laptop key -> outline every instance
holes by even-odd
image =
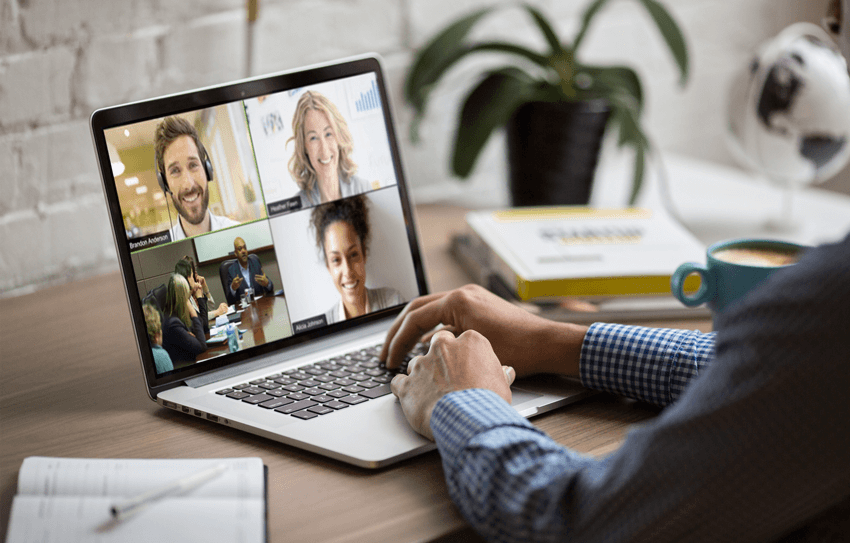
[[[336,398],[340,398],[345,397],[349,395],[348,393],[341,390],[332,390],[334,391],[330,391],[325,395],[330,396]]]
[[[340,388],[340,385],[333,383],[324,383],[326,384],[319,385],[318,389],[319,388],[326,391],[336,390],[336,389]]]
[[[334,398],[323,394],[319,395],[313,396],[312,395],[311,400],[314,401],[321,403],[325,403],[334,400]]]
[[[349,406],[348,404],[341,402],[337,400],[334,400],[323,404],[327,407],[329,407],[335,410],[338,410],[346,408]]]
[[[275,389],[280,388],[281,385],[273,382],[265,382],[257,386],[266,390],[271,390]]]
[[[352,386],[345,387],[341,390],[343,390],[350,393],[357,393],[365,390],[365,389],[356,385],[352,385]]]
[[[282,407],[276,408],[275,411],[286,414],[291,414],[308,408],[313,407],[319,404],[310,400],[303,400]]]
[[[314,418],[318,416],[318,414],[305,410],[291,414],[293,416],[300,419],[306,420]]]
[[[251,386],[241,389],[244,392],[252,395],[259,394],[264,392],[264,389],[254,386]]]
[[[234,389],[230,388],[226,388],[215,392],[217,393],[215,394],[221,395],[225,395],[234,392]]]
[[[269,400],[274,399],[274,397],[266,394],[258,394],[242,400],[243,402],[256,405],[265,401]]]
[[[309,395],[298,392],[294,393],[292,393],[286,396],[289,398],[297,401],[309,399],[310,397]]]
[[[350,405],[356,405],[368,401],[368,399],[361,396],[352,395],[340,399],[339,401],[346,403]]]
[[[324,405],[321,405],[313,407],[307,409],[307,411],[322,415],[333,412],[334,411],[332,408],[326,407]]]
[[[276,397],[282,397],[287,395],[288,391],[283,390],[279,389],[274,389],[276,390],[270,390],[265,393],[269,395]]]
[[[278,398],[257,404],[261,407],[268,409],[274,409],[294,402],[295,401],[288,398]]]
[[[385,384],[374,388],[364,391],[360,393],[361,396],[365,396],[372,399],[386,395],[391,393],[390,384]]]
[[[226,397],[234,399],[241,400],[250,396],[252,396],[250,394],[240,391],[235,391],[237,392],[232,392],[226,395]]]

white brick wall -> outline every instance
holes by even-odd
[[[190,0],[179,2],[139,0],[0,0],[0,297],[116,268],[116,259],[88,129],[88,116],[96,108],[244,77],[246,38],[244,0]],[[506,203],[504,142],[494,137],[467,184],[451,180],[447,165],[459,102],[487,59],[463,62],[437,90],[422,130],[423,143],[414,147],[407,138],[411,111],[401,103],[401,86],[413,51],[454,18],[475,7],[504,4],[502,0],[261,0],[260,18],[255,27],[254,75],[371,51],[379,52],[385,59],[407,173],[416,199],[449,198],[472,205],[492,206]],[[723,140],[725,91],[732,73],[745,63],[754,46],[795,20],[819,21],[828,0],[667,0],[668,5],[686,32],[692,60],[692,78],[683,92],[676,85],[676,74],[665,48],[641,10],[628,2],[611,3],[588,37],[586,59],[630,63],[646,78],[648,128],[661,148],[713,160],[731,162]],[[505,10],[483,23],[479,33],[540,43],[535,31],[519,10]],[[554,17],[563,37],[575,32],[585,0],[541,0],[534,3]],[[844,172],[845,183],[850,187],[850,173]]]

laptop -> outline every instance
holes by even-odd
[[[393,375],[376,359],[387,330],[407,302],[428,290],[380,58],[368,55],[97,110],[91,115],[91,128],[147,393],[161,406],[358,466],[375,469],[436,448],[410,428],[388,384]],[[514,385],[514,409],[527,418],[587,396],[588,391],[568,381],[541,378]]]

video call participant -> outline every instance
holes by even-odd
[[[311,211],[311,226],[315,232],[317,247],[323,255],[325,263],[334,285],[340,296],[340,300],[324,314],[328,324],[337,322],[401,304],[404,300],[398,291],[389,287],[383,287],[372,289],[366,287],[366,264],[369,250],[370,226],[366,198],[361,195],[336,201],[316,207]]]
[[[292,123],[293,136],[286,142],[295,141],[295,148],[289,163],[289,171],[299,188],[302,207],[309,207],[362,193],[370,190],[370,184],[365,180],[355,175],[358,166],[352,161],[353,140],[347,124],[335,105],[323,95],[315,91],[307,91],[302,95],[297,104]]]
[[[202,297],[206,299],[207,314],[209,321],[228,312],[228,305],[223,302],[218,305],[215,310],[209,310],[215,303],[214,299],[210,290],[204,277],[199,275],[197,271],[197,266],[193,257],[186,255],[175,265],[175,272],[184,276],[189,284],[193,294],[192,299],[194,303],[196,297]],[[196,310],[199,309],[196,303]]]
[[[273,294],[274,290],[273,282],[265,275],[258,257],[250,258],[245,241],[240,236],[234,239],[234,254],[237,260],[227,270],[225,288],[229,290],[230,298],[234,303],[240,299],[242,295],[249,286],[253,289],[255,295]]]
[[[228,217],[215,215],[208,210],[209,202],[209,189],[208,184],[214,180],[212,163],[193,125],[181,117],[167,117],[156,128],[154,145],[158,181],[163,191],[170,196],[173,204],[178,213],[178,221],[170,229],[172,241],[175,241],[239,224]]]
[[[146,327],[152,350],[155,367],[157,375],[169,371],[173,371],[173,363],[167,351],[162,347],[163,337],[161,323],[161,317],[158,309],[149,304],[144,304],[143,309]]]
[[[183,276],[175,273],[171,275],[167,284],[165,306],[163,311],[164,319],[162,327],[163,338],[162,345],[174,363],[185,362],[194,363],[198,354],[205,352],[207,348],[202,321],[191,302],[191,294],[189,284]]]

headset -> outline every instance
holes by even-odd
[[[208,183],[214,181],[214,170],[208,154],[202,142],[197,138],[193,138],[197,146],[206,177]],[[165,175],[159,168],[159,157],[155,157],[155,169],[158,183],[164,193],[171,194],[171,191],[167,184]]]

